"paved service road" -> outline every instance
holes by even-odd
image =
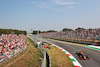
[[[83,67],[100,67],[100,51],[99,51],[92,49],[81,46],[76,45],[67,43],[68,42],[63,42],[49,39],[44,39],[47,41],[54,44],[59,46],[70,52],[78,61]],[[77,50],[81,50],[85,52],[90,58],[90,60],[80,60],[78,56],[75,54]]]

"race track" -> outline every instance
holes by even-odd
[[[68,42],[64,42],[48,39],[50,40],[46,39],[46,41],[47,41],[54,44],[59,46],[70,52],[78,61],[83,67],[100,67],[100,51],[99,51],[92,49],[84,47],[71,44],[66,43]],[[90,58],[90,60],[80,60],[78,56],[75,54],[77,50],[81,50],[85,52]]]

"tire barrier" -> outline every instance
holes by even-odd
[[[47,67],[51,67],[51,62],[49,54],[46,52],[47,63]]]

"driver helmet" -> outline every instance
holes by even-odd
[[[82,53],[82,51],[79,52]]]

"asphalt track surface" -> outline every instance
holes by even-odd
[[[72,44],[68,44],[67,42],[63,42],[49,39],[46,39],[46,41],[47,41],[54,44],[59,46],[63,48],[72,54],[78,61],[82,66],[83,67],[100,67],[100,51],[99,51],[92,49],[81,46],[76,45]],[[85,52],[85,54],[89,56],[90,58],[90,60],[80,60],[78,56],[75,54],[77,50],[81,50]]]

